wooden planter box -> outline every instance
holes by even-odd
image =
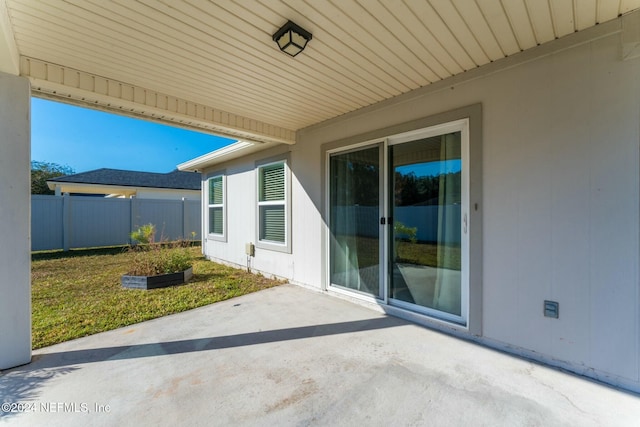
[[[193,269],[190,268],[182,272],[159,275],[151,276],[135,276],[123,275],[121,278],[122,287],[136,289],[146,289],[144,290],[161,288],[183,284],[189,281],[193,275]]]

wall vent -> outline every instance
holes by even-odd
[[[544,303],[544,316],[546,317],[555,318],[559,318],[559,303],[554,301],[545,300]]]

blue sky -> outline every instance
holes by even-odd
[[[444,161],[437,161],[413,164],[405,166],[396,167],[395,169],[402,174],[408,174],[412,172],[418,177],[429,176],[437,176],[441,174],[461,172],[462,167],[461,160],[448,160]]]
[[[169,172],[175,169],[178,164],[215,150],[236,141],[215,136],[164,125],[156,123],[40,99],[32,98],[32,137],[31,160],[54,163],[71,167],[77,173],[100,168],[109,168],[153,172]]]

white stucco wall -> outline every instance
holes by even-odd
[[[482,224],[483,242],[482,258],[482,342],[555,364],[640,392],[640,290],[639,281],[640,125],[640,59],[621,61],[621,32],[606,32],[623,22],[619,20],[608,26],[601,26],[418,91],[298,132],[298,144],[280,149],[291,151],[293,194],[292,255],[256,249],[253,267],[313,287],[322,288],[325,265],[322,214],[323,159],[322,144],[348,138],[365,141],[369,132],[475,104],[482,103]],[[254,160],[277,153],[277,149],[215,167],[226,170],[228,178],[228,243],[208,241],[204,249],[210,256],[238,264],[245,264],[244,242],[255,241],[255,191]],[[543,302],[546,298],[560,302],[560,319],[543,317]],[[639,21],[640,13],[623,19]]]
[[[31,358],[31,345],[30,232],[30,87],[27,79],[6,74],[0,72],[0,248],[0,370],[28,363]]]

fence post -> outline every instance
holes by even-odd
[[[70,251],[71,231],[71,197],[68,193],[64,193],[62,197],[62,214],[63,222],[62,226],[63,242],[63,251]]]
[[[182,237],[185,241],[186,240],[188,239],[187,232],[187,204],[186,199],[184,196],[182,199]]]
[[[133,242],[130,236],[133,231],[135,231],[135,227],[136,221],[135,222],[137,207],[137,200],[134,194],[129,198],[130,204],[129,202],[130,212],[130,224],[129,231],[130,231],[128,239],[129,244],[133,244]]]

